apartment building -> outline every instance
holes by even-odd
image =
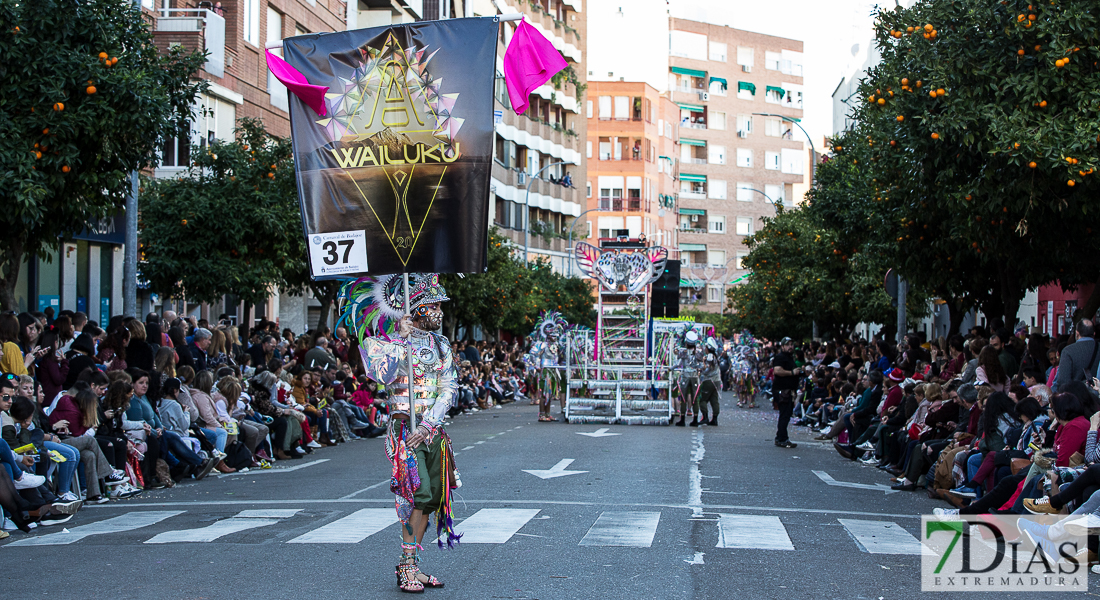
[[[796,124],[803,114],[802,42],[695,21],[670,18],[669,90],[679,109],[678,142],[680,146],[679,190],[677,208],[679,223],[678,245],[682,262],[681,302],[714,312],[723,310],[726,287],[747,273],[740,261],[748,254],[744,239],[762,226],[762,217],[775,215],[775,204],[794,207],[793,185],[804,182],[810,167],[807,163],[803,135]]]
[[[586,121],[581,112],[586,86],[584,59],[586,26],[581,0],[471,0],[471,16],[523,13],[530,24],[548,39],[567,61],[567,68],[533,93],[527,110],[518,116],[512,108],[503,79],[503,58],[518,22],[501,23],[497,60],[497,79],[495,91],[495,152],[491,183],[490,212],[491,223],[514,244],[521,255],[526,241],[528,260],[548,260],[558,272],[567,273],[570,261],[567,245],[568,233],[585,206],[585,158],[582,148],[586,134]],[[574,233],[583,239],[585,232],[579,229]]]
[[[584,239],[593,244],[623,236],[638,240],[642,235],[652,243],[676,250],[676,229],[678,225],[675,210],[678,187],[676,176],[679,148],[677,138],[680,110],[667,93],[661,94],[651,85],[640,82],[591,82],[585,109],[588,122],[585,154],[589,165],[585,187],[587,202],[586,231],[575,231],[575,239]]]

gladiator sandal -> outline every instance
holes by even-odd
[[[406,544],[402,543],[404,551],[400,561],[396,567],[395,574],[397,578],[399,590],[406,593],[422,593],[424,590],[424,584],[419,581],[417,577],[419,573],[417,562],[417,558],[415,554],[408,554]],[[415,544],[412,544],[414,550],[415,552]]]

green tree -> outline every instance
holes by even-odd
[[[266,300],[274,286],[294,288],[302,285],[301,273],[305,266],[305,252],[292,163],[290,140],[269,136],[257,120],[241,119],[234,141],[217,141],[204,149],[192,148],[193,165],[188,177],[148,181],[141,197],[141,237],[144,259],[140,272],[154,290],[168,297],[183,297],[202,302],[214,302],[231,293],[250,305]]]
[[[939,274],[948,281],[938,290],[960,307],[977,304],[1013,323],[1024,291],[1058,279],[1070,286],[1098,280],[1100,256],[1092,229],[1100,186],[1093,174],[1099,163],[1100,122],[1095,118],[1100,89],[1096,84],[1100,12],[1092,2],[1034,3],[1015,1],[956,0],[948,3],[926,0],[905,8],[879,11],[876,36],[882,61],[861,84],[855,133],[840,155],[866,144],[883,234],[896,242],[902,275],[915,281]]]
[[[180,116],[186,114],[206,83],[190,78],[203,64],[204,56],[175,47],[166,54],[158,53],[148,24],[130,2],[88,0],[79,2],[0,0],[0,57],[0,153],[0,225],[6,238],[0,253],[0,305],[5,310],[16,310],[14,290],[25,256],[58,247],[62,238],[81,231],[89,222],[112,215],[124,206],[125,195],[129,190],[129,172],[152,166],[163,140],[175,133]]]

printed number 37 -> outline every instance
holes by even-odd
[[[322,247],[328,254],[323,257],[323,262],[328,265],[334,265],[338,262],[348,263],[350,252],[355,240],[342,240],[338,242],[330,241],[325,242]],[[343,246],[343,256],[341,260],[337,250],[338,246]]]

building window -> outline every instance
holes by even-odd
[[[737,52],[737,62],[739,65],[746,66],[751,68],[754,64],[754,49],[750,47],[738,47]]]
[[[665,137],[669,139],[673,139],[673,128],[671,122],[665,122]]]
[[[726,62],[727,58],[727,45],[723,43],[713,42],[709,42],[709,60],[719,62]]]
[[[781,53],[769,52],[765,52],[765,68],[769,70],[779,70],[782,57]]]
[[[722,165],[726,164],[726,152],[724,146],[710,145],[708,148],[708,162],[711,164],[715,164]]]
[[[709,180],[709,193],[708,197],[712,199],[726,199],[727,195],[727,183],[723,180]]]
[[[599,108],[599,113],[598,115],[600,119],[608,119],[612,118],[612,100],[610,96],[601,96],[598,98]]]
[[[781,184],[777,185],[765,185],[764,192],[772,202],[779,204],[787,204],[784,195],[785,186]]]
[[[782,148],[782,172],[788,174],[795,174],[799,175],[803,174],[804,151],[799,149]]]
[[[738,115],[737,120],[737,127],[739,135],[746,136],[752,133],[752,115]]]
[[[715,267],[720,267],[725,266],[726,258],[726,254],[724,250],[709,250],[707,253],[708,264]]]
[[[183,133],[185,137],[179,137],[179,135],[166,139],[165,143],[162,147],[161,156],[161,167],[173,167],[184,168],[189,166],[190,139],[188,135],[190,131],[190,124],[186,122],[180,124],[180,129],[179,133]]]
[[[755,85],[747,82],[738,82],[738,87],[737,98],[743,100],[753,100],[755,95]]]
[[[203,110],[200,116],[200,123],[198,129],[201,136],[199,146],[203,147],[216,141],[224,141],[231,142],[234,138],[234,129],[236,125],[235,104],[213,96],[203,96]]]
[[[260,6],[261,0],[243,0],[244,40],[254,46],[258,47],[260,42]]]
[[[745,263],[745,259],[747,258],[748,254],[747,252],[736,252],[735,268],[741,270],[748,269]]]
[[[671,56],[684,57],[699,60],[707,60],[707,55],[708,39],[706,35],[683,31],[674,30],[670,32],[670,52]]]
[[[707,291],[708,293],[708,303],[722,303],[722,285],[708,285]]]
[[[591,182],[586,182],[586,198],[591,198],[592,196],[592,186]]]
[[[711,80],[709,86],[708,90],[710,94],[718,96],[726,96],[726,85],[721,82],[722,81]]]
[[[708,126],[709,129],[720,130],[726,130],[726,114],[723,112],[709,112],[710,122]]]
[[[777,152],[765,151],[765,169],[770,170],[780,170],[780,154]]]
[[[267,76],[267,83],[271,105],[284,111],[289,111],[288,94],[287,88],[275,77],[271,71],[265,69]],[[269,6],[267,10],[267,23],[266,40],[267,44],[279,43],[282,39],[283,15]]]
[[[586,118],[592,118],[593,114],[593,102],[590,100],[586,100]]]
[[[782,103],[785,93],[782,89],[771,86],[767,86],[766,90],[765,99],[766,103],[778,104]]]
[[[689,194],[694,195],[697,197],[705,197],[707,190],[707,182],[689,181],[681,180],[680,194]]]
[[[753,234],[753,217],[737,217],[736,226],[736,235],[748,236]]]
[[[438,20],[441,18],[440,13],[440,0],[423,0],[423,20]]]
[[[752,168],[753,164],[753,151],[750,149],[739,148],[737,151],[737,167]]]
[[[754,184],[743,182],[737,182],[737,201],[750,202],[753,200],[754,189]]]
[[[782,121],[783,120],[774,118],[765,118],[765,135],[771,137],[779,137],[783,134]]]
[[[592,142],[590,141],[586,141],[586,158],[591,158],[592,156]]]
[[[614,116],[616,120],[630,120],[630,97],[616,96],[614,99],[615,114]]]
[[[708,229],[709,233],[722,234],[726,233],[725,226],[725,222],[726,220],[724,216],[718,216],[710,215],[708,218]]]

